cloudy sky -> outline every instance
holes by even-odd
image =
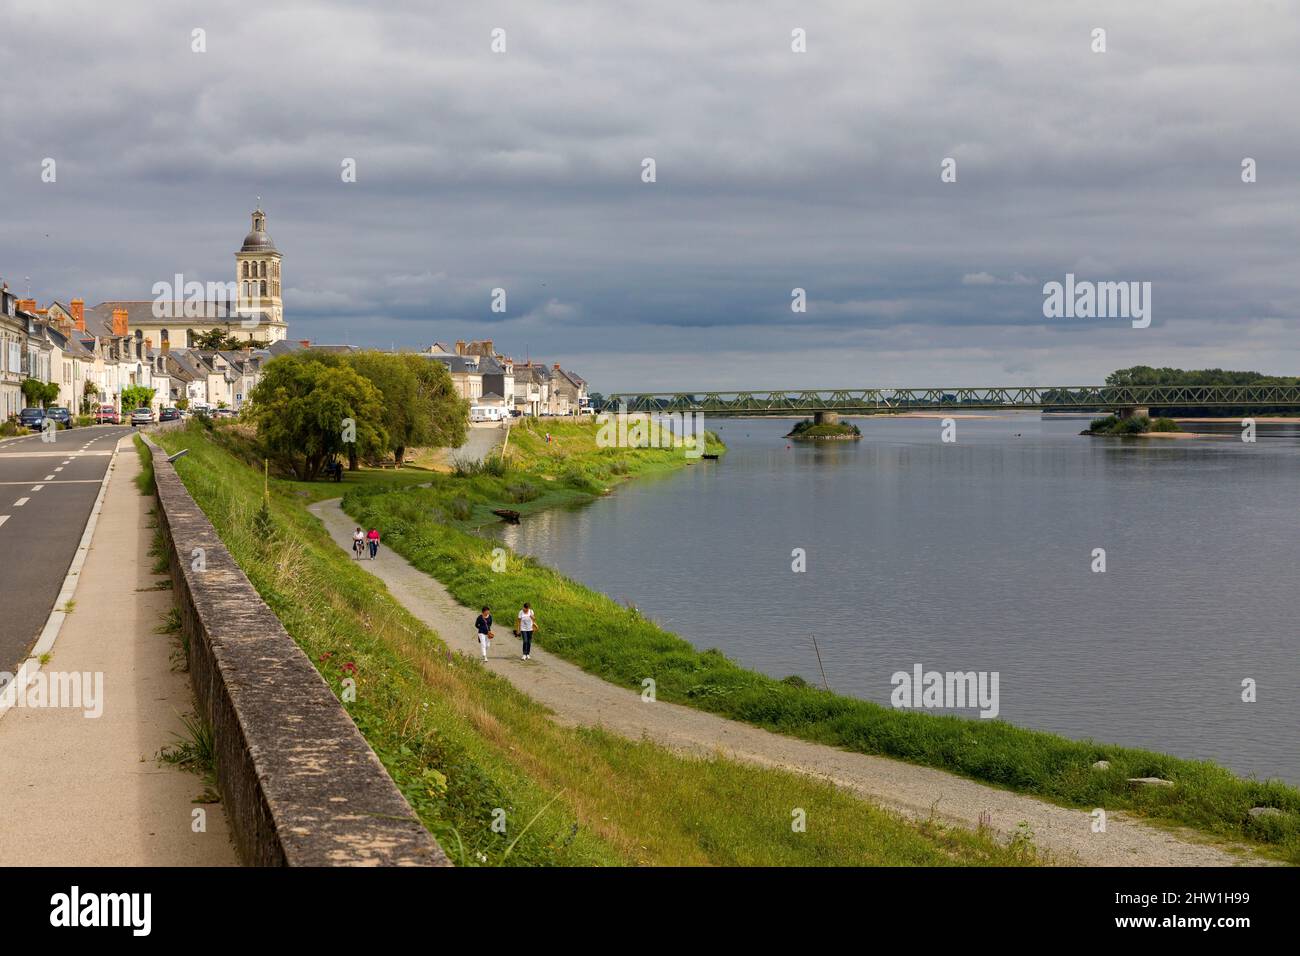
[[[173,276],[226,281],[258,195],[284,262],[286,316],[292,337],[384,347],[489,337],[508,355],[572,364],[597,390],[1094,383],[1112,368],[1140,363],[1300,373],[1300,119],[1295,108],[1300,15],[1296,2],[1117,2],[906,0],[891,2],[629,2],[387,3],[5,0],[0,43],[0,276],[41,300],[149,298],[153,283]],[[1143,330],[1122,319],[1044,319],[1042,286],[1070,272],[1085,280],[1152,282],[1154,320]],[[791,312],[792,288],[807,289],[807,313]],[[494,287],[506,289],[507,313],[489,310]],[[1242,183],[1243,158],[1256,160],[1258,182]],[[957,182],[940,182],[944,158],[956,160]],[[791,52],[794,29],[806,31],[807,53]],[[57,182],[41,182],[44,159],[56,160]],[[1106,30],[1106,53],[1093,53],[1093,29]],[[655,159],[657,182],[642,182],[644,158]],[[491,51],[493,29],[505,30],[506,53]],[[357,182],[343,183],[343,160],[356,160]],[[206,53],[191,50],[196,28],[206,31]]]

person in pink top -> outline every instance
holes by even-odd
[[[380,535],[376,528],[372,527],[366,535],[369,547],[369,555],[371,560],[375,560],[377,555],[380,539]]]

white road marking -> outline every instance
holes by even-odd
[[[44,486],[43,484],[38,484],[34,486],[33,485],[32,491],[37,491],[41,490]]]
[[[63,466],[59,466],[54,469],[55,473],[60,472],[63,470]]]
[[[52,481],[56,475],[52,474],[51,474],[46,476],[43,480],[48,481]]]
[[[64,484],[83,483],[101,483],[102,479],[71,479],[63,478],[54,483]],[[7,486],[28,485],[31,481],[0,481],[0,486]]]
[[[2,525],[8,520],[9,516],[7,515],[0,515],[0,525]]]
[[[29,501],[29,497],[22,497],[15,501],[14,507],[20,507],[24,505]]]

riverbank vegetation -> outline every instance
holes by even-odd
[[[376,504],[418,494],[443,520],[443,504],[463,497],[477,505],[524,482],[540,490],[536,500],[574,500],[625,475],[674,468],[665,451],[596,448],[590,426],[556,422],[515,430],[503,469],[466,467],[460,476],[412,469],[349,471],[341,484],[271,479],[270,532],[257,532],[254,517],[263,503],[261,462],[251,460],[258,447],[244,425],[190,425],[155,436],[169,452],[190,449],[174,466],[248,577],[337,694],[345,677],[356,679],[356,700],[347,709],[421,819],[458,865],[1017,865],[1039,863],[1031,842],[999,843],[986,834],[903,820],[820,780],[723,759],[694,759],[597,730],[559,727],[542,707],[470,658],[453,652],[328,536],[305,504],[344,491]],[[489,545],[445,522],[430,532],[462,544]],[[791,826],[793,810],[802,808],[810,824],[802,831]],[[385,541],[402,539],[402,529],[384,523]],[[506,833],[492,829],[504,809]]]
[[[700,650],[619,603],[523,556],[509,554],[505,572],[495,572],[493,551],[500,543],[468,532],[496,508],[525,509],[578,500],[592,492],[554,477],[567,474],[566,453],[571,450],[575,467],[591,460],[593,443],[575,432],[555,447],[532,440],[517,442],[497,474],[467,473],[429,488],[411,487],[398,493],[375,486],[357,486],[344,497],[344,508],[360,523],[385,529],[385,542],[442,583],[465,605],[514,608],[529,600],[547,625],[535,639],[544,648],[621,687],[640,688],[644,679],[654,678],[658,699],[689,705],[785,734],[869,754],[879,754],[934,767],[1074,807],[1125,810],[1163,822],[1190,826],[1220,837],[1252,842],[1300,863],[1300,790],[1279,782],[1246,780],[1219,766],[1128,747],[1065,738],[1004,723],[894,709],[745,670],[716,650]],[[549,493],[522,504],[508,490],[523,482]],[[1155,777],[1172,782],[1172,786],[1136,786],[1129,779]],[[639,455],[628,460],[627,473],[634,474],[643,466]],[[1275,807],[1277,814],[1250,814],[1255,807]]]
[[[861,438],[861,431],[854,423],[844,422],[817,424],[811,419],[805,419],[798,422],[785,437],[795,440],[853,440]]]
[[[1084,434],[1098,436],[1126,436],[1139,435],[1151,432],[1167,433],[1182,432],[1183,430],[1176,422],[1167,417],[1151,418],[1147,416],[1132,416],[1125,418],[1113,415],[1093,419]]]
[[[1114,371],[1105,379],[1106,386],[1164,386],[1197,385],[1225,386],[1244,385],[1259,386],[1300,384],[1300,376],[1273,376],[1253,371],[1236,371],[1217,369],[1186,370],[1168,367],[1158,368],[1140,365]],[[1232,418],[1248,416],[1295,415],[1296,409],[1292,406],[1180,406],[1151,407],[1152,415],[1171,417],[1219,417]]]

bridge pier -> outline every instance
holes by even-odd
[[[1138,417],[1150,417],[1150,412],[1149,407],[1138,406],[1120,408],[1117,416],[1123,419]]]
[[[814,413],[814,425],[832,425],[839,424],[840,419],[838,412],[830,411],[818,411]]]

